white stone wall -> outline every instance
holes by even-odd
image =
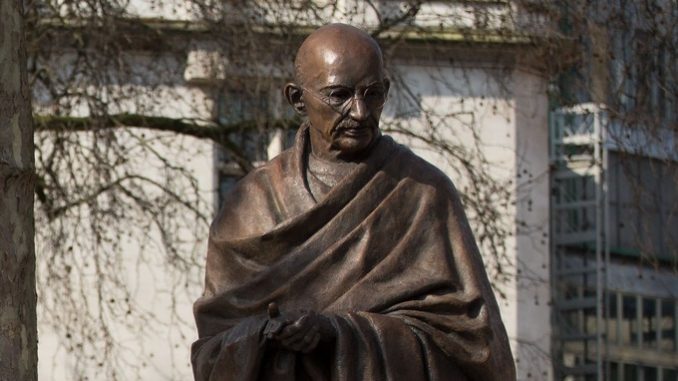
[[[186,257],[195,252],[199,257],[189,272],[182,272],[167,265],[172,261],[171,254],[164,251],[162,240],[156,228],[146,233],[143,226],[129,226],[129,230],[141,234],[150,233],[143,248],[132,238],[123,238],[121,245],[121,277],[135,307],[133,320],[123,312],[112,316],[106,313],[111,335],[117,344],[110,357],[114,359],[119,379],[128,380],[140,378],[146,380],[192,380],[189,349],[196,336],[191,305],[202,291],[204,256],[206,250],[207,224],[193,228],[189,224],[180,229],[180,249]],[[164,157],[174,165],[186,168],[197,181],[204,214],[210,219],[214,212],[213,207],[216,203],[214,160],[215,153],[212,142],[175,134],[136,129],[133,147],[144,145],[143,149],[130,149],[128,159],[136,174],[163,184],[166,175],[163,171],[166,165],[157,158]],[[65,336],[70,332],[54,330],[52,323],[55,317],[46,313],[47,309],[72,308],[68,306],[59,307],[59,300],[47,300],[42,296],[48,292],[39,289],[38,323],[39,327],[39,376],[41,380],[67,381],[74,380],[110,380],[100,367],[94,366],[79,372],[81,361],[66,344]],[[156,87],[144,89],[140,96],[116,104],[110,113],[128,112],[168,117],[193,119],[198,121],[211,119],[213,103],[209,90],[180,83],[166,83]],[[92,253],[74,252],[75,262],[80,264],[77,276],[70,274],[73,282],[79,284],[73,289],[81,294],[82,305],[89,305],[93,315],[98,316],[96,301],[100,277],[92,266]],[[38,240],[36,250],[38,254],[38,273],[46,274],[51,263],[39,259],[51,255],[49,246]],[[45,114],[53,110],[47,98],[38,94],[37,98],[45,100],[35,105],[36,113]],[[87,116],[89,111],[86,105],[73,101],[70,115]],[[149,198],[158,193],[157,187],[149,186],[143,190]],[[90,140],[86,134],[81,134],[82,145],[86,146]],[[118,139],[131,139],[129,134],[119,131]],[[76,233],[90,234],[85,225]],[[139,64],[144,65],[147,57],[139,56]],[[120,224],[134,224],[134,221],[120,221]],[[110,300],[104,295],[107,303],[122,303]],[[147,155],[151,149],[158,155]],[[174,184],[181,190],[182,184]]]
[[[547,100],[545,80],[534,73],[518,70],[506,72],[502,69],[484,69],[404,65],[397,68],[413,91],[421,94],[421,105],[437,115],[449,115],[445,139],[458,144],[466,143],[471,152],[475,146],[472,130],[479,134],[480,142],[479,151],[489,162],[488,169],[493,177],[511,188],[512,202],[505,206],[495,205],[503,211],[504,222],[514,234],[507,241],[507,272],[512,274],[509,281],[501,281],[499,287],[506,297],[497,296],[518,366],[518,380],[549,380],[551,376],[550,351],[549,220]],[[397,136],[398,140],[410,145],[417,153],[446,172],[461,192],[469,192],[468,179],[462,177],[445,156],[431,150],[426,145],[404,136]],[[410,120],[411,128],[423,130],[431,127],[423,120]],[[387,108],[386,117],[395,113]],[[446,82],[442,86],[440,78],[444,78]]]
[[[469,151],[483,154],[489,162],[488,169],[493,176],[508,185],[514,203],[503,206],[504,221],[513,233],[507,240],[507,272],[512,275],[500,287],[505,296],[499,303],[518,363],[519,379],[548,379],[550,371],[548,359],[550,334],[548,271],[548,156],[545,83],[542,79],[530,73],[514,69],[497,81],[499,69],[456,68],[402,64],[393,68],[403,75],[405,83],[420,96],[421,105],[444,125],[442,137],[463,146],[467,141]],[[191,303],[201,293],[199,288],[184,290],[173,300],[170,278],[175,275],[165,273],[161,257],[155,257],[158,263],[143,263],[138,268],[134,254],[137,249],[129,247],[129,278],[138,303],[167,324],[144,327],[142,341],[123,326],[114,333],[131,348],[127,360],[137,364],[121,364],[121,373],[125,367],[142,366],[144,380],[190,379],[189,346],[195,338],[191,313]],[[201,89],[181,86],[161,88],[148,100],[149,108],[159,115],[173,116],[188,115],[200,117],[196,110],[202,108],[203,117],[209,117],[212,111],[200,104],[214,104]],[[206,193],[215,189],[212,148],[209,143],[183,138],[182,150],[168,152],[174,161],[191,166]],[[75,365],[65,349],[58,346],[58,337],[42,324],[40,347],[40,375],[45,380],[66,380],[74,378],[68,371]],[[471,191],[468,182],[450,160],[421,143],[402,136],[395,136],[398,140],[410,144],[416,152],[448,173],[461,192]],[[421,116],[405,121],[414,129],[431,128]],[[154,357],[146,358],[133,355],[137,345],[143,345]],[[386,108],[384,127],[388,126],[395,110]],[[479,135],[481,144],[476,146],[473,139],[473,131]],[[89,374],[93,380],[102,379],[93,369]],[[171,316],[173,302],[180,316]],[[204,102],[184,102],[187,98]],[[203,246],[205,237],[187,237],[198,238]],[[147,250],[160,250],[148,246]]]
[[[511,199],[505,206],[499,197],[493,200],[503,212],[502,222],[511,233],[506,239],[506,258],[501,259],[508,278],[496,283],[504,296],[497,298],[518,364],[519,380],[549,380],[551,376],[550,354],[549,219],[547,99],[545,81],[537,74],[514,67],[497,67],[489,63],[442,64],[403,61],[391,63],[390,69],[402,76],[405,85],[416,95],[421,107],[430,114],[430,120],[413,108],[411,115],[394,121],[395,113],[403,111],[394,105],[399,95],[396,83],[384,115],[384,128],[395,122],[404,123],[414,131],[425,132],[433,125],[440,127],[440,137],[464,148],[474,156],[486,158],[485,169],[508,190]],[[171,289],[178,277],[201,278],[201,275],[166,272],[160,244],[141,248],[127,244],[125,264],[130,273],[125,275],[137,304],[161,321],[131,330],[123,325],[115,328],[114,334],[125,346],[120,354],[124,360],[119,365],[122,380],[131,378],[130,368],[140,367],[143,380],[191,380],[192,376],[189,361],[190,344],[195,340],[191,304],[201,293],[200,285],[192,284],[187,288]],[[208,77],[221,75],[224,69],[200,64],[216,57],[213,64],[219,66],[219,59],[208,50],[189,53],[186,69],[178,71],[143,96],[120,104],[115,112],[129,111],[152,115],[210,120],[214,115],[215,101]],[[161,136],[156,148],[178,163],[192,168],[206,199],[215,198],[214,148],[211,143],[190,138],[180,138],[166,146],[172,135]],[[41,380],[107,380],[106,376],[93,369],[88,369],[85,374],[73,374],[76,360],[61,343],[62,339],[43,319],[40,325],[39,370]],[[452,160],[415,139],[399,134],[396,139],[411,146],[414,151],[446,172],[461,192],[472,192],[472,185]],[[132,0],[129,11],[142,17],[189,20],[193,17],[183,1],[160,2]],[[424,7],[417,21],[423,25],[439,15],[457,15],[447,19],[457,26],[475,26],[479,15],[467,6],[452,11],[440,3]],[[490,1],[490,26],[500,26],[504,9]],[[188,234],[186,241],[198,240],[188,250],[205,251],[205,236],[195,237]],[[138,263],[139,250],[159,251],[150,261]],[[157,64],[152,57],[137,56],[140,66]],[[155,164],[141,160],[140,164],[152,177]],[[169,69],[182,67],[170,57],[162,61]],[[84,105],[73,108],[74,115],[85,115],[89,112]],[[50,112],[49,102],[36,102],[37,109]],[[363,23],[372,24],[374,15],[365,10]],[[154,356],[138,355],[140,346]],[[91,277],[85,283],[92,285],[97,280]],[[342,6],[351,7],[351,1],[344,1]],[[335,21],[347,21],[336,15]],[[61,67],[69,67],[66,58]],[[38,251],[50,248],[38,246]]]
[[[111,335],[117,345],[112,353],[120,380],[132,380],[137,374],[144,380],[189,380],[192,376],[190,365],[189,348],[196,335],[191,308],[193,301],[201,294],[202,266],[206,249],[207,225],[182,228],[180,249],[187,258],[195,251],[196,263],[188,273],[168,265],[172,260],[171,254],[164,251],[161,238],[157,230],[153,229],[149,233],[150,237],[143,247],[139,247],[136,240],[126,239],[121,244],[121,276],[125,288],[131,292],[134,317],[127,316],[124,310],[112,314],[105,312]],[[40,307],[38,311],[39,333],[39,377],[43,380],[110,380],[108,376],[97,366],[78,372],[79,360],[67,346],[64,335],[68,332],[54,330],[49,319],[55,318],[45,312],[45,307],[61,308],[57,299],[56,306],[43,298],[44,291],[38,289]],[[202,211],[211,217],[214,194],[213,145],[209,142],[168,134],[148,133],[148,142],[159,152],[164,152],[167,157],[192,171],[202,191],[203,204],[209,207]],[[89,305],[94,315],[98,317],[96,297],[101,276],[95,270],[91,253],[72,253],[80,265],[78,272],[72,279],[80,285],[74,290],[82,293],[83,305]],[[138,174],[162,181],[161,164],[151,156],[132,158],[138,160]],[[49,247],[37,241],[38,257],[49,255]],[[38,260],[38,272],[48,272],[49,262]],[[123,303],[105,294],[104,303]],[[149,195],[158,190],[150,186],[145,190]],[[132,231],[146,228],[141,226],[130,226]],[[120,221],[121,224],[134,224],[134,221]],[[87,229],[81,229],[80,234],[88,234]],[[94,338],[95,343],[101,338]]]

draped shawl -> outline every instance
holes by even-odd
[[[366,158],[320,200],[313,199],[305,176],[309,146],[308,127],[301,127],[293,147],[247,175],[229,192],[210,230],[204,294],[193,306],[200,338],[192,346],[192,362],[196,381],[239,380],[392,380],[515,381],[515,370],[504,327],[484,267],[455,188],[443,173],[387,136],[382,136]],[[328,316],[337,333],[336,340],[322,344],[310,354],[292,353],[272,344],[262,333],[267,323],[266,309],[269,302],[276,302],[282,311],[313,310]]]

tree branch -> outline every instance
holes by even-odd
[[[189,119],[180,119],[124,113],[103,116],[81,117],[45,115],[33,115],[35,132],[45,131],[64,132],[79,132],[118,128],[139,128],[163,132],[170,132],[202,139],[210,139],[232,154],[234,159],[244,172],[249,172],[253,167],[243,150],[229,139],[230,134],[261,128],[262,124],[252,120],[247,120],[229,124],[208,123],[204,124],[195,123]],[[294,119],[278,119],[267,121],[263,127],[267,129],[274,129],[279,128],[286,129],[298,126],[299,121]]]

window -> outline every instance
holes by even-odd
[[[660,303],[660,312],[658,313],[659,319],[659,330],[660,334],[658,346],[660,351],[671,351],[678,352],[678,337],[676,329],[676,319],[678,319],[678,311],[677,307],[678,305],[675,300],[662,299]]]
[[[619,292],[607,292],[607,310],[605,322],[606,328],[607,375],[606,380],[618,381],[677,381],[678,355],[676,329],[675,323],[678,316],[676,307],[678,303],[677,299],[637,295]]]
[[[610,152],[608,178],[609,190],[609,242],[612,255],[623,257],[640,257],[653,263],[662,262],[675,263],[678,256],[678,210],[676,206],[678,199],[678,163],[670,161],[626,153]]]
[[[678,381],[678,373],[674,369],[658,367],[646,366],[635,364],[611,362],[609,365],[609,377],[604,378],[609,381]]]
[[[607,336],[609,344],[623,346],[631,346],[666,352],[675,352],[677,343],[675,322],[677,314],[676,307],[676,300],[664,298],[657,298],[626,294],[611,291],[608,295],[607,322]]]
[[[616,322],[622,327],[621,343],[626,345],[633,344],[633,345],[637,344],[637,337],[638,325],[636,317],[637,317],[637,305],[635,296],[622,296],[622,312],[621,319]]]

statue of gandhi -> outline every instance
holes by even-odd
[[[504,326],[481,259],[455,187],[442,172],[380,132],[379,121],[389,90],[380,46],[364,31],[344,24],[332,24],[317,29],[302,43],[295,61],[295,83],[286,84],[283,93],[296,112],[304,118],[293,147],[248,174],[228,194],[210,230],[204,294],[193,305],[200,338],[191,346],[195,380],[384,380],[515,381],[515,369]]]

